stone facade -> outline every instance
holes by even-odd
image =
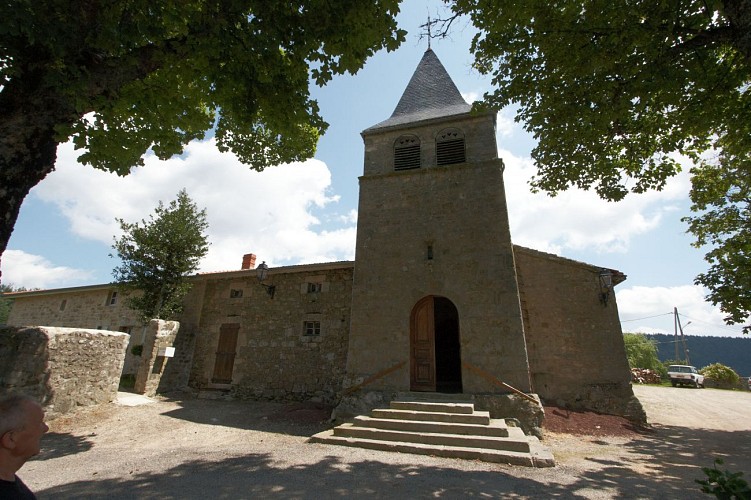
[[[44,403],[48,414],[53,417],[65,413],[78,406],[85,406],[113,401],[116,397],[123,365],[125,349],[129,339],[126,333],[55,327],[29,327],[23,328],[5,327],[0,330],[0,391],[19,391],[31,395]]]
[[[352,288],[352,262],[297,266],[271,271],[266,281],[275,287],[273,299],[259,283],[255,271],[244,271],[203,276],[201,290],[203,301],[198,322],[190,380],[190,386],[201,389],[230,388],[236,396],[270,399],[310,399],[332,402],[341,387],[346,356]],[[235,353],[229,381],[217,372],[217,355],[223,326],[228,333],[236,330]]]
[[[446,121],[432,121],[420,127],[401,128],[365,135],[366,173],[361,179],[352,321],[348,359],[348,384],[356,384],[384,369],[410,359],[410,319],[417,302],[426,297],[444,297],[455,306],[460,324],[460,359],[490,373],[522,391],[530,391],[530,382],[502,177],[503,165],[486,143],[494,144],[492,116],[481,116],[450,120],[468,139],[466,145],[467,163],[439,167],[430,164],[437,134],[446,127]],[[422,168],[393,172],[393,145],[396,139],[407,132],[420,138],[425,150]],[[410,362],[368,386],[373,389],[410,390]],[[463,369],[460,380],[466,393],[495,392],[495,386]],[[491,152],[492,160],[478,160]],[[389,165],[388,173],[376,165]],[[369,158],[382,154],[378,162]]]
[[[350,335],[354,262],[339,262],[272,269],[265,283],[276,285],[273,300],[258,282],[256,269],[206,274],[192,278],[193,287],[185,300],[185,310],[181,315],[179,332],[161,341],[162,347],[172,342],[176,355],[159,361],[161,374],[157,387],[160,392],[187,388],[228,390],[238,397],[290,400],[316,400],[331,403],[346,402],[351,411],[340,414],[363,413],[396,397],[404,388],[385,389],[370,382],[345,395],[345,390],[368,380],[364,376],[353,382],[345,376]],[[598,275],[602,268],[513,245],[513,255],[518,281],[532,391],[547,403],[619,414],[633,414],[629,376],[614,294],[606,304],[602,304]],[[92,303],[91,295],[108,296],[96,285],[90,291],[83,288],[15,293],[10,319],[27,325],[32,320],[54,324],[72,320],[50,304],[60,304],[62,300],[75,307],[77,302]],[[212,383],[221,328],[227,324],[238,324],[236,350],[230,383]],[[503,401],[488,400],[489,391],[474,391],[478,402],[490,408],[505,408]],[[385,339],[364,348],[376,359],[392,339]],[[319,335],[306,335],[303,329],[307,321],[320,322]],[[99,311],[92,307],[92,314],[99,319],[110,309],[102,300],[97,300]],[[407,350],[403,349],[401,378],[408,361]],[[40,304],[46,304],[47,318],[39,314]],[[149,335],[142,336],[139,329],[137,344],[142,345]],[[135,358],[139,363],[150,358],[143,355]],[[388,381],[394,372],[389,372],[382,377]],[[464,333],[464,322],[459,325],[460,335]],[[241,290],[242,297],[231,297]],[[624,278],[616,275],[615,284]],[[129,318],[124,311],[119,318]]]
[[[607,413],[625,414],[633,395],[630,382],[630,375],[614,293],[604,304],[601,299],[600,268],[515,245],[515,255],[533,391],[546,401],[568,407],[593,409]],[[613,270],[615,284],[626,278]]]

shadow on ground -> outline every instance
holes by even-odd
[[[68,433],[46,433],[42,438],[42,451],[33,459],[43,461],[84,452],[90,450],[94,445],[92,441],[86,436],[78,436]]]
[[[751,471],[751,431],[724,431],[704,429],[690,429],[672,426],[655,425],[653,432],[638,435],[622,446],[629,452],[627,460],[591,457],[587,460],[600,466],[582,474],[570,487],[572,491],[580,491],[589,487],[596,490],[611,485],[619,498],[709,498],[700,491],[697,479],[707,479],[701,467],[713,467],[715,457],[725,461],[723,468],[736,472]]]
[[[640,436],[622,446],[630,452],[629,459],[589,457],[587,470],[575,472],[498,467],[487,470],[461,470],[457,467],[393,464],[370,460],[353,461],[347,458],[347,449],[335,446],[325,447],[327,455],[313,464],[283,465],[268,454],[251,453],[218,461],[194,460],[185,462],[161,473],[142,472],[115,479],[80,481],[39,491],[40,496],[52,498],[230,498],[347,498],[354,497],[377,498],[623,498],[705,498],[694,479],[704,479],[700,466],[711,466],[715,457],[723,457],[730,470],[747,470],[751,444],[751,433],[693,430],[671,427],[659,427],[650,436]]]
[[[271,402],[252,402],[237,400],[172,399],[172,402],[179,404],[180,408],[164,412],[162,415],[172,418],[208,425],[216,425],[241,429],[304,436],[309,436],[330,427],[329,418],[333,407],[324,404],[308,402],[281,403]]]
[[[161,467],[157,463],[142,462],[150,471],[119,471],[37,491],[40,498],[158,498],[162,499],[195,498],[350,498],[657,498],[706,499],[694,481],[705,477],[700,467],[711,467],[715,458],[722,458],[729,471],[751,472],[751,431],[727,431],[654,425],[653,432],[635,435],[615,448],[611,438],[596,436],[575,436],[566,441],[566,446],[574,447],[586,441],[591,445],[584,454],[572,454],[578,457],[551,469],[532,469],[446,460],[428,460],[428,465],[410,461],[410,455],[403,455],[392,462],[375,460],[380,452],[364,456],[344,447],[299,443],[299,459],[251,448],[244,456],[232,451],[215,460],[189,453],[178,465]],[[157,426],[170,427],[170,418],[206,425],[206,432],[199,432],[208,443],[212,440],[212,426],[307,437],[328,427],[329,407],[315,404],[203,400],[186,398],[170,400],[167,407],[151,406],[142,408],[142,417]],[[54,433],[44,437],[42,460],[81,454],[80,459],[86,460],[86,452],[96,446],[98,435]],[[143,449],[122,449],[119,463],[144,461]],[[129,422],[128,409],[116,417],[125,426]],[[175,457],[176,450],[163,450]]]
[[[142,473],[127,479],[77,482],[39,492],[46,497],[69,498],[106,497],[112,499],[137,498],[301,498],[454,498],[495,498],[508,497],[513,492],[514,497],[581,498],[568,484],[544,484],[534,480],[516,477],[508,473],[492,471],[462,471],[451,468],[384,464],[376,461],[345,463],[337,456],[328,456],[313,465],[278,468],[267,454],[250,454],[243,457],[231,458],[218,463],[198,461],[184,463],[162,474]],[[614,491],[611,476],[602,486],[608,491]],[[587,490],[598,489],[598,483],[587,483]],[[623,480],[634,483],[632,478]]]

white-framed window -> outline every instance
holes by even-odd
[[[321,325],[320,321],[305,321],[303,327],[303,336],[319,336],[321,332]]]
[[[115,305],[117,304],[118,296],[118,292],[116,291],[111,291],[108,296],[107,300],[106,305],[110,306]]]

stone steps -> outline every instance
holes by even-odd
[[[371,416],[358,416],[353,421],[315,435],[309,440],[313,442],[342,445],[389,451],[478,460],[535,467],[547,467],[555,465],[552,455],[534,436],[526,436],[520,428],[508,427],[503,419],[490,419],[488,412],[476,412],[472,403],[445,401],[423,401],[392,401],[389,409],[377,409],[372,411]]]
[[[488,412],[477,411],[472,414],[455,414],[440,412],[426,412],[405,410],[389,409],[375,409],[370,413],[374,418],[409,420],[418,421],[451,422],[458,423],[482,425],[488,425],[491,419]]]
[[[354,418],[354,424],[360,427],[402,431],[435,433],[469,435],[503,437],[509,437],[509,429],[503,420],[490,420],[485,424],[468,423],[451,421],[447,422],[438,421],[413,420],[406,418],[397,419],[393,418],[380,418],[364,416],[359,416]]]

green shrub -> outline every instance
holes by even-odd
[[[734,386],[739,382],[740,378],[738,374],[731,368],[716,362],[699,370],[700,373],[706,377],[722,385]]]
[[[743,472],[738,472],[732,473],[726,470],[721,472],[716,466],[724,464],[723,460],[718,458],[714,462],[715,466],[711,468],[703,467],[702,470],[708,478],[704,480],[694,480],[703,487],[700,488],[702,492],[715,495],[715,497],[722,500],[739,499],[751,499],[751,490],[747,482],[741,478]]]
[[[624,333],[623,337],[627,358],[630,368],[634,368],[649,369],[657,371],[663,377],[667,376],[667,372],[662,364],[661,364],[657,355],[657,350],[655,342],[642,334],[632,333]]]

